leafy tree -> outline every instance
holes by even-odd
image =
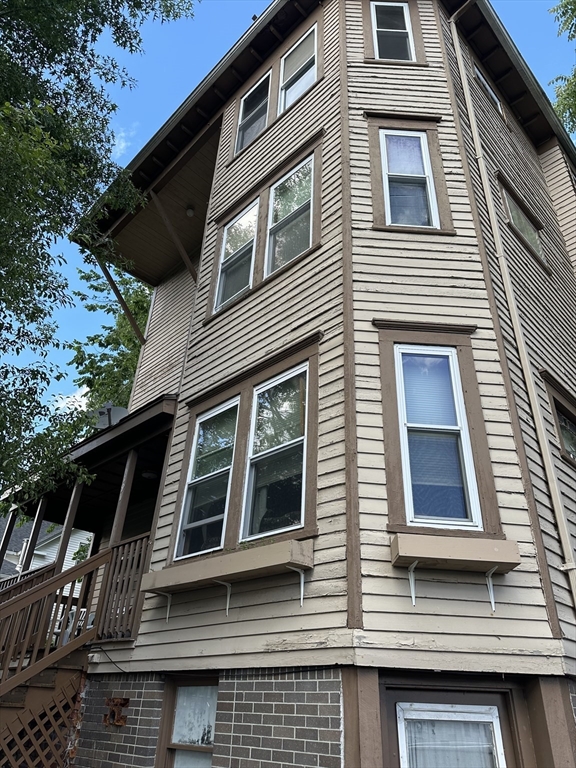
[[[99,53],[98,44],[105,33],[116,47],[135,54],[142,51],[141,25],[149,17],[163,22],[191,14],[193,0],[118,0],[4,0],[0,5],[0,211],[0,359],[0,476],[1,512],[14,499],[10,489],[20,488],[21,500],[81,471],[64,458],[70,445],[76,441],[86,426],[86,417],[69,411],[56,410],[44,400],[49,383],[60,376],[49,355],[58,344],[52,312],[72,302],[61,268],[64,261],[54,246],[73,229],[86,246],[95,239],[97,221],[83,215],[100,199],[100,208],[135,208],[141,197],[111,158],[115,140],[109,124],[116,108],[106,89],[112,84],[131,87],[134,81],[112,56]]]
[[[75,340],[71,345],[75,355],[69,363],[76,367],[79,375],[73,382],[80,387],[87,387],[87,409],[97,409],[109,401],[118,406],[127,407],[140,350],[140,344],[129,322],[112,294],[104,276],[93,270],[79,272],[92,294],[74,292],[89,312],[102,311],[112,319],[112,324],[104,325],[101,332],[88,337],[86,342]],[[114,277],[139,327],[144,329],[150,305],[151,290],[147,285],[118,270],[114,270]]]
[[[576,132],[576,65],[570,75],[555,78],[557,100],[555,106],[557,112],[569,132]],[[552,11],[559,24],[559,34],[567,33],[569,41],[576,40],[576,0],[562,0]]]

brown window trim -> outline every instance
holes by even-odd
[[[483,705],[497,706],[508,768],[520,768],[537,765],[530,736],[532,729],[525,691],[521,684],[484,675],[480,678],[467,677],[458,675],[434,676],[424,673],[398,675],[381,673],[379,682],[384,763],[388,768],[399,768],[396,703],[405,701],[429,704],[437,703]]]
[[[231,471],[229,505],[222,548],[205,554],[200,553],[176,557],[181,518],[187,483],[180,483],[175,506],[175,523],[172,532],[167,561],[170,567],[179,565],[191,558],[195,560],[220,556],[224,552],[228,553],[254,546],[291,539],[300,540],[318,535],[316,520],[316,461],[318,437],[318,344],[322,335],[318,333],[312,335],[264,360],[188,403],[191,411],[182,464],[182,472],[186,474],[190,462],[197,416],[235,397],[240,397],[234,457]],[[241,524],[242,518],[248,444],[254,388],[260,384],[308,361],[308,390],[309,394],[306,451],[304,521],[302,526],[278,533],[273,531],[256,539],[242,540]]]
[[[576,468],[576,462],[566,451],[560,427],[558,416],[558,411],[563,412],[571,420],[576,422],[576,398],[558,381],[547,370],[543,369],[540,372],[545,384],[554,420],[561,457],[564,461],[572,467]]]
[[[543,222],[534,214],[514,190],[513,186],[499,170],[496,175],[497,175],[506,223],[515,236],[536,260],[539,265],[549,276],[553,276],[553,271],[546,259],[544,252],[543,244],[541,239],[542,254],[538,253],[531,244],[513,222],[506,197],[506,195],[510,196],[515,202],[530,222],[538,231],[540,238],[540,234],[545,228]]]
[[[317,131],[303,144],[279,165],[277,166],[237,201],[214,219],[218,227],[212,271],[211,282],[204,323],[221,314],[258,289],[262,285],[279,275],[317,249],[321,244],[321,188],[322,166],[322,139],[324,135],[324,129]],[[283,267],[265,276],[265,260],[269,210],[270,190],[277,181],[308,157],[313,157],[312,219],[311,224],[311,246],[305,251]],[[252,285],[237,296],[216,309],[214,306],[219,277],[221,253],[225,227],[236,216],[257,199],[259,205],[252,281]]]
[[[472,326],[431,323],[406,323],[374,319],[373,324],[379,331],[384,430],[386,481],[388,490],[388,530],[392,532],[407,532],[437,535],[465,536],[487,538],[505,538],[502,530],[495,486],[470,337],[476,328]],[[483,523],[484,531],[410,525],[406,521],[398,413],[398,396],[395,377],[394,344],[409,344],[448,346],[456,348],[461,380]]]
[[[389,114],[381,114],[370,112],[364,112],[368,123],[368,132],[372,185],[373,215],[373,227],[378,230],[433,234],[455,234],[439,142],[437,124],[441,118],[437,116],[402,115],[394,118]],[[379,133],[381,129],[416,131],[426,133],[440,223],[439,228],[431,227],[414,227],[403,225],[388,225],[386,220],[380,139]]]
[[[218,677],[209,676],[205,674],[190,676],[171,676],[166,679],[164,692],[163,709],[163,714],[160,726],[155,762],[156,768],[173,768],[174,762],[174,749],[180,749],[198,752],[213,752],[213,746],[187,745],[172,745],[170,739],[174,722],[177,688],[187,686],[218,686]]]
[[[324,63],[323,59],[324,41],[323,8],[317,10],[306,19],[309,23],[303,31],[299,28],[288,37],[275,51],[272,58],[267,59],[253,74],[239,93],[235,101],[232,139],[228,159],[225,166],[227,168],[250,147],[254,146],[267,131],[306,97],[324,77]],[[287,108],[278,115],[281,61],[287,51],[309,32],[316,25],[316,80]],[[271,76],[267,120],[267,124],[261,133],[239,151],[235,152],[237,137],[241,102],[244,97],[268,71]]]
[[[386,65],[403,66],[412,66],[417,65],[424,66],[428,66],[426,56],[417,0],[401,0],[409,6],[409,13],[416,59],[415,61],[406,61],[394,59],[384,59],[376,58],[372,25],[371,8],[372,0],[362,0],[362,8],[364,35],[364,42],[365,58],[367,62],[372,63],[378,62]]]

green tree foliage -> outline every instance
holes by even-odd
[[[104,325],[101,332],[88,337],[85,342],[76,340],[71,345],[75,355],[69,363],[76,367],[79,375],[74,381],[79,387],[87,387],[87,408],[93,410],[110,401],[117,406],[127,407],[140,350],[140,344],[126,316],[115,299],[105,278],[94,270],[80,272],[82,279],[87,283],[90,294],[75,292],[89,312],[101,311],[107,314],[113,322],[109,325]],[[114,278],[139,327],[145,329],[151,298],[151,288],[125,273],[114,270]]]
[[[192,13],[192,0],[3,0],[0,7],[0,245],[0,494],[5,495],[0,511],[12,501],[9,489],[20,488],[21,499],[51,486],[57,480],[80,472],[62,457],[86,427],[86,417],[55,409],[45,402],[46,389],[60,375],[49,359],[57,343],[53,311],[71,302],[56,244],[73,229],[85,246],[94,239],[96,221],[83,216],[99,199],[103,206],[134,208],[141,198],[111,158],[115,140],[109,124],[116,108],[106,90],[111,84],[132,87],[130,76],[112,56],[101,54],[98,44],[105,33],[116,47],[132,53],[142,52],[141,26],[146,19],[172,20]]]
[[[554,107],[570,133],[576,132],[576,65],[571,74],[558,77],[555,81],[557,101]],[[559,5],[555,6],[552,10],[559,25],[559,34],[567,33],[569,41],[576,40],[576,0],[562,0]]]

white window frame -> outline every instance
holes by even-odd
[[[245,472],[243,507],[242,512],[240,541],[250,541],[281,534],[285,532],[302,528],[305,521],[306,472],[307,447],[309,427],[308,421],[309,411],[309,388],[310,374],[308,360],[284,373],[253,388],[252,399],[250,434],[248,445]],[[305,427],[303,436],[257,454],[258,459],[283,451],[290,446],[302,443],[303,449],[301,512],[300,522],[295,525],[264,532],[250,536],[247,533],[250,523],[252,492],[252,465],[258,398],[260,393],[302,373],[306,372],[306,402],[304,418]]]
[[[491,724],[494,741],[494,752],[497,768],[506,768],[506,761],[499,714],[497,706],[416,703],[410,702],[397,702],[396,708],[398,731],[400,768],[410,768],[405,720],[434,720],[482,722]]]
[[[426,229],[440,229],[440,220],[429,149],[426,131],[412,131],[381,128],[379,131],[385,206],[386,226],[419,227],[425,226]],[[401,179],[407,178],[426,179],[426,189],[431,221],[431,225],[404,224],[391,221],[391,211],[389,181],[390,176]],[[386,139],[388,135],[395,136],[418,137],[420,141],[421,151],[425,174],[421,175],[399,174],[390,174],[388,170],[388,157]]]
[[[416,61],[415,48],[410,13],[409,4],[401,2],[371,2],[371,15],[373,40],[375,59],[385,61]],[[403,8],[405,21],[409,44],[410,59],[395,59],[380,56],[379,46],[377,32],[378,32],[376,14],[376,6],[399,6]],[[390,30],[381,30],[385,32]]]
[[[394,348],[395,365],[403,482],[407,525],[438,528],[483,530],[481,510],[472,450],[466,415],[456,347],[403,344],[396,344]],[[470,515],[468,520],[456,520],[452,518],[430,517],[415,517],[412,490],[408,436],[408,427],[433,432],[449,432],[460,435],[463,477]],[[448,358],[449,362],[457,425],[453,427],[444,425],[416,424],[408,423],[402,361],[402,354],[420,354],[424,356],[438,355]]]
[[[284,82],[284,73],[285,61],[292,51],[300,45],[310,33],[314,35],[314,62],[313,66],[314,74],[314,80],[310,87],[317,82],[318,76],[318,44],[317,25],[315,24],[303,35],[299,39],[284,55],[281,60],[280,70],[278,108],[278,116],[288,109],[292,104],[285,106],[285,93],[288,85],[295,82],[299,79],[298,75],[303,69],[306,73],[305,65],[302,65],[298,71],[291,77],[287,83]],[[307,92],[305,90],[302,95]]]
[[[272,225],[274,194],[276,188],[310,161],[312,168],[310,186],[310,223],[308,247],[301,253],[305,253],[312,245],[313,230],[314,222],[313,218],[314,214],[314,194],[315,172],[314,154],[311,154],[288,172],[270,187],[269,200],[269,206],[266,233],[265,253],[264,264],[264,279],[278,270],[271,271],[270,259],[271,255],[270,250],[271,230],[278,227],[288,216],[294,217],[297,211],[301,210],[304,206],[302,205],[275,225]],[[292,261],[302,254],[297,255],[290,261]]]
[[[236,448],[238,440],[238,419],[240,411],[240,395],[203,413],[196,418],[194,437],[192,448],[190,455],[185,491],[183,496],[176,550],[174,561],[197,556],[222,549],[227,525],[230,493]],[[224,515],[222,521],[222,529],[220,545],[209,549],[204,549],[194,553],[180,554],[183,544],[183,537],[184,531],[207,523],[206,519],[197,526],[191,525],[185,527],[185,518],[187,502],[191,485],[222,473],[222,469],[216,471],[195,479],[192,478],[193,469],[200,427],[202,422],[235,406],[237,409],[236,429],[234,436],[234,445],[229,470],[229,477],[225,503]]]
[[[263,131],[268,126],[270,106],[270,96],[272,81],[272,70],[270,70],[241,98],[239,109],[235,148],[235,155],[243,149],[250,145]],[[269,80],[266,113],[266,120],[264,128],[252,140],[241,147],[238,146],[240,135],[240,131],[242,124],[247,119],[242,117],[243,113],[244,104],[247,98],[255,91],[267,77]]]
[[[236,298],[252,288],[254,269],[254,264],[258,231],[259,214],[260,198],[258,198],[247,206],[235,217],[225,225],[222,240],[216,287],[214,298],[214,312],[220,309]],[[225,301],[219,303],[219,298],[221,286],[222,270],[224,263],[224,254],[228,230],[254,207],[256,207],[256,224],[254,236],[252,243],[252,250],[250,264],[249,281],[248,285],[238,291],[232,296]],[[226,260],[229,261],[233,256]]]
[[[477,80],[490,99],[494,104],[501,115],[504,116],[504,114],[501,102],[495,91],[484,74],[475,63],[473,66],[474,71],[474,75]]]

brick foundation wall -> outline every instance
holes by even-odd
[[[93,676],[89,678],[83,695],[82,718],[77,754],[73,762],[74,768],[117,768],[121,766],[133,768],[154,768],[155,757],[162,710],[164,684],[162,676],[155,673],[120,674]],[[110,710],[105,704],[106,698],[129,698],[129,704],[121,711],[127,718],[125,726],[105,725],[103,720]]]
[[[241,670],[222,672],[220,679],[214,743],[213,768],[292,768],[296,766],[313,766],[319,768],[342,768],[342,725],[341,718],[342,690],[340,669],[323,669],[299,669]]]

